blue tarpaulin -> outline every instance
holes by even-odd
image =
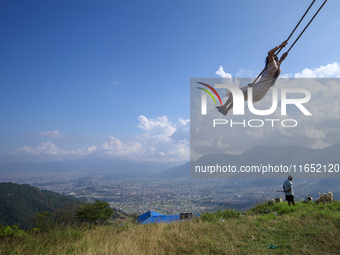
[[[154,211],[149,211],[143,214],[138,217],[138,223],[142,224],[155,223],[169,223],[176,222],[180,221],[180,215],[163,215],[158,213]]]

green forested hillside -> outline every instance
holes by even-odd
[[[45,190],[39,190],[38,188],[25,184],[21,185],[13,183],[0,183],[0,224],[7,225],[14,225],[20,223],[20,228],[25,228],[25,229],[33,227],[32,223],[29,220],[30,217],[34,216],[36,212],[49,211],[51,212],[58,208],[62,208],[71,203],[79,203],[79,201],[70,198],[57,193]]]

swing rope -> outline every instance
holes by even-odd
[[[288,50],[287,53],[292,49],[295,44],[299,39],[311,23],[312,22],[319,12],[323,7],[327,1],[327,0],[324,1],[324,2],[312,18],[304,29],[300,34],[297,39],[296,39],[292,45]]]
[[[294,29],[289,36],[286,41],[288,42],[291,37],[294,33],[304,18],[309,11],[311,7],[312,7],[316,0],[313,0],[313,1],[310,5],[309,7],[304,14]],[[274,55],[277,56],[279,54],[282,49],[282,46],[277,53]]]
[[[328,0],[325,0],[321,6],[303,30],[297,38],[292,45],[288,50],[287,53],[291,50],[296,43],[308,27]],[[308,8],[296,26],[289,36],[286,42],[288,42],[288,41],[294,33],[306,15],[309,11],[311,7],[312,7],[316,0],[313,0],[313,1]],[[252,87],[258,79],[263,73],[266,69],[265,67],[262,71],[251,84],[247,85],[251,87]],[[277,53],[276,52],[275,57],[277,56],[282,49],[284,47],[281,47]]]

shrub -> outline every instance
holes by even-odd
[[[102,225],[106,220],[112,216],[114,212],[113,212],[112,208],[109,207],[109,203],[107,202],[96,200],[94,203],[90,204],[83,204],[77,208],[76,212],[76,216],[80,221],[94,224],[94,223],[98,222]]]
[[[0,225],[0,239],[8,237],[23,237],[28,235],[24,232],[24,230],[19,229],[19,223],[18,225],[8,226],[6,226]]]
[[[36,213],[34,217],[30,219],[33,223],[35,228],[39,230],[40,231],[46,231],[51,230],[56,223],[55,216],[55,214],[51,212],[45,211],[40,212],[42,213],[36,212]]]

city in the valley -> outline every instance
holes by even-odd
[[[84,198],[89,202],[93,201],[97,199],[109,202],[111,206],[128,214],[140,214],[150,210],[165,214],[173,214],[187,212],[200,213],[206,211],[215,211],[221,209],[236,209],[241,211],[250,208],[256,204],[277,197],[283,196],[283,193],[276,192],[282,188],[283,180],[273,179],[197,179],[186,177],[174,179],[149,178],[129,179],[118,179],[107,176],[42,176],[27,179],[13,178],[2,179],[1,182],[7,182],[26,183],[39,188],[44,189],[79,198]],[[296,180],[294,188],[297,199],[304,199],[306,195],[315,193],[315,184],[318,180],[308,179],[303,180]],[[321,187],[316,190],[318,192],[328,192],[327,187]],[[339,186],[336,190],[332,189],[333,193],[340,192]]]

